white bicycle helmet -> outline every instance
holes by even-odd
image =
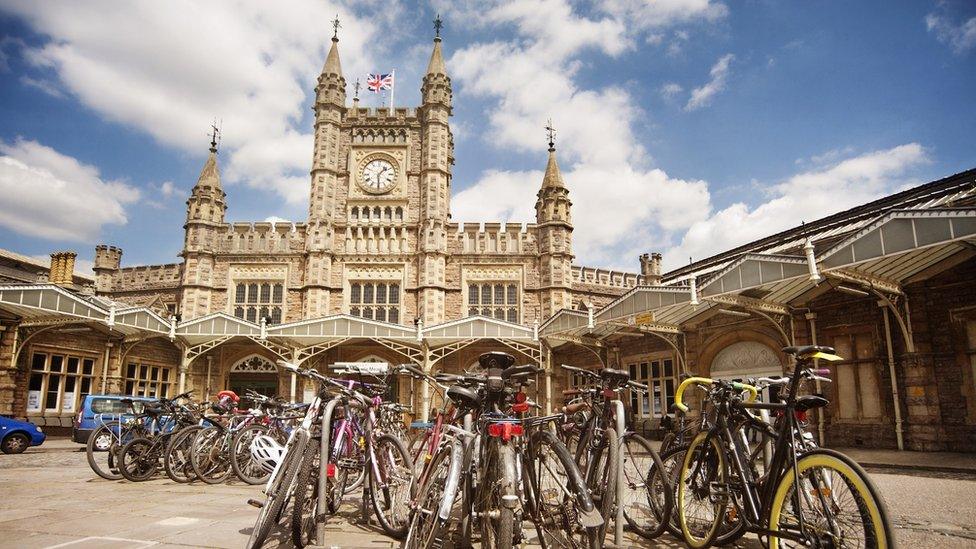
[[[285,448],[274,439],[266,435],[258,435],[251,444],[251,456],[252,460],[268,473],[272,473],[284,454]]]

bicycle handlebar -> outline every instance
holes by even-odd
[[[699,385],[705,385],[709,386],[714,384],[716,380],[708,378],[698,377],[690,377],[682,382],[679,386],[676,392],[674,405],[683,412],[687,412],[689,409],[682,401],[682,396],[687,386],[694,384]],[[758,388],[752,385],[738,382],[731,382],[732,388],[742,391],[746,391],[750,394],[746,402],[754,402],[758,396]]]

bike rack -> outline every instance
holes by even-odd
[[[331,457],[330,450],[331,440],[330,442],[331,432],[330,427],[331,423],[331,419],[334,409],[340,401],[341,397],[335,397],[327,403],[322,415],[319,474],[318,477],[318,499],[316,513],[316,545],[321,546],[325,544],[325,521],[317,518],[323,515],[327,506],[326,492],[327,486],[327,467],[328,461]]]
[[[624,474],[623,470],[624,452],[622,451],[624,447],[624,435],[626,431],[626,427],[625,408],[622,400],[616,399],[614,403],[616,415],[616,428],[618,435],[618,466],[616,474],[616,506],[614,540],[614,544],[607,547],[623,547],[624,511],[622,503],[622,499],[624,495]]]

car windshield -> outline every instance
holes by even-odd
[[[133,402],[133,405],[130,407],[120,399],[115,399],[97,398],[92,400],[91,407],[92,412],[98,414],[109,414],[134,413],[133,407],[139,410],[143,407],[143,402]]]

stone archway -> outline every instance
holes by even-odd
[[[277,396],[279,389],[279,372],[273,361],[260,354],[255,353],[240,359],[233,364],[230,369],[228,382],[229,388],[243,398],[248,389],[267,396]]]

